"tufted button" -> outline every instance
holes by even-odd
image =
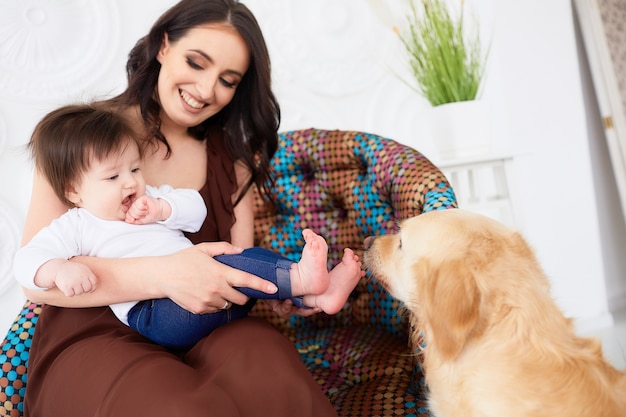
[[[300,167],[303,177],[304,181],[308,181],[312,180],[315,176],[315,171],[314,169],[310,164],[305,162]]]

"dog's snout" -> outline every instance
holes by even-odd
[[[365,238],[364,243],[364,249],[366,250],[370,249],[374,241],[375,237],[369,236]]]

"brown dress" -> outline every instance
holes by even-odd
[[[150,342],[120,322],[108,307],[77,309],[44,306],[37,324],[29,359],[25,417],[69,417],[148,416],[152,417],[249,416],[337,416],[335,410],[305,367],[292,343],[266,323],[258,319],[246,318],[219,328],[186,353],[176,354]],[[220,146],[209,149],[207,183],[201,191],[207,205],[209,214],[200,234],[189,237],[193,240],[230,240],[229,230],[233,220],[231,198],[233,188],[232,163]]]

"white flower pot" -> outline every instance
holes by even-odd
[[[468,158],[488,154],[491,148],[491,122],[489,112],[488,102],[481,100],[467,101],[450,103],[434,107],[426,112],[426,123],[432,140],[435,144],[440,159],[444,160]]]

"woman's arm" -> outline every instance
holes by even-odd
[[[224,300],[243,304],[249,298],[231,287],[243,286],[270,293],[276,292],[275,286],[256,276],[229,267],[214,260],[213,256],[226,253],[238,253],[240,249],[224,242],[200,244],[167,256],[130,258],[109,258],[81,257],[73,258],[71,262],[79,262],[89,267],[97,277],[97,286],[95,291],[75,297],[67,297],[55,287],[46,291],[24,289],[25,294],[31,301],[65,307],[93,307],[128,301],[156,298],[170,298],[186,309],[195,313],[205,313],[214,312],[224,304]],[[46,179],[36,172],[34,180],[32,195],[23,236],[23,243],[27,242],[41,229],[68,209],[54,193]]]
[[[254,243],[254,214],[253,210],[254,198],[254,194],[252,186],[234,208],[235,222],[231,229],[231,242],[238,247],[247,248],[252,247]],[[235,200],[244,186],[247,184],[250,178],[250,173],[246,166],[240,162],[236,162],[234,165],[238,186],[238,193],[232,198]]]

